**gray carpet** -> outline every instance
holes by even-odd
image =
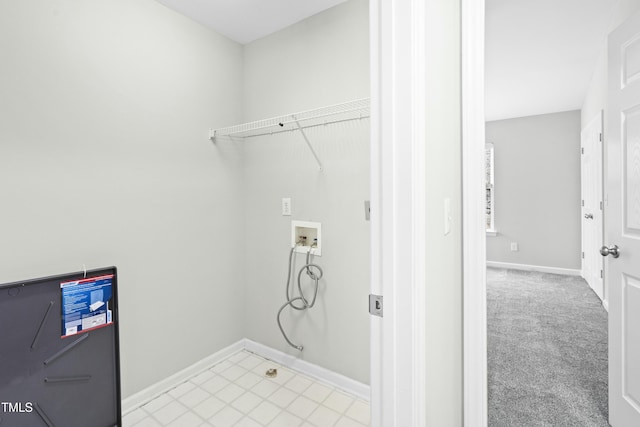
[[[489,427],[514,426],[608,426],[607,314],[598,298],[582,278],[551,274],[487,268]]]

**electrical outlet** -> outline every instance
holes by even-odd
[[[518,243],[516,242],[512,242],[510,245],[510,250],[513,251],[519,251]]]
[[[282,215],[285,216],[290,216],[292,215],[291,210],[291,198],[282,198]]]

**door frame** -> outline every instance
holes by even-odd
[[[415,117],[425,117],[423,96],[410,97],[423,91],[421,84],[411,77],[424,70],[425,60],[424,55],[413,55],[414,49],[424,50],[424,37],[420,32],[424,23],[424,0],[393,2],[382,0],[370,0],[371,128],[371,293],[384,296],[383,318],[371,317],[370,337],[371,347],[371,427],[425,425],[424,400],[426,381],[424,373],[424,312],[418,305],[424,286],[417,286],[417,277],[424,276],[424,263],[415,261],[421,250],[413,243],[424,238],[424,191],[414,194],[425,182],[417,176],[425,171],[423,156],[415,156],[412,161],[412,154],[424,149],[421,137],[414,132]]]
[[[425,52],[425,30],[426,18],[424,1],[393,2],[370,0],[371,128],[371,293],[384,295],[384,318],[371,318],[371,402],[373,427],[410,425],[421,426],[426,424],[425,403],[427,388],[425,369],[426,344],[424,305],[425,259],[424,244],[427,203],[424,182],[426,163],[424,159],[424,138],[419,125],[427,115],[423,94],[428,60],[421,52]],[[484,0],[461,0],[461,121],[462,207],[461,224],[453,224],[462,229],[462,298],[463,394],[461,403],[465,427],[485,427],[487,423],[486,302],[486,260],[483,192],[484,174]]]
[[[485,19],[485,0],[461,0],[461,11],[462,33],[461,44],[462,66],[461,70],[462,112],[462,133],[463,209],[462,213],[463,243],[463,374],[464,381],[463,400],[464,423],[465,427],[486,427],[488,422],[487,355],[486,276],[486,243],[484,169],[485,127],[484,59]]]

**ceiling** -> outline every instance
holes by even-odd
[[[311,16],[344,2],[345,0],[156,0],[168,7],[192,19],[241,44],[246,44],[282,29]]]
[[[486,120],[493,120],[580,109],[593,74],[600,50],[605,41],[616,0],[486,0],[486,51],[485,60]]]
[[[493,120],[580,109],[598,59],[599,48],[604,44],[613,8],[617,5],[618,0],[486,0],[486,60],[485,79],[487,120]],[[172,9],[242,44],[256,40],[341,3],[346,0],[156,0]]]

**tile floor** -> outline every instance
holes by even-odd
[[[360,427],[370,425],[370,411],[368,402],[321,382],[317,381],[246,351],[241,351],[124,416],[123,427],[156,427],[160,426],[179,427],[269,426],[282,427]],[[271,368],[276,368],[279,374],[274,378],[265,377],[265,372]]]

